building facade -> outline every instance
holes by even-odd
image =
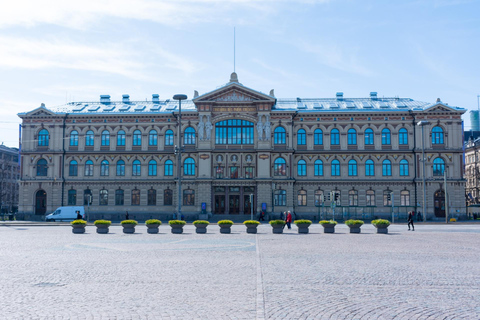
[[[6,214],[16,212],[18,208],[19,190],[18,180],[20,175],[19,164],[19,150],[16,148],[10,148],[0,144],[0,201],[1,207],[0,214]]]
[[[151,101],[130,101],[128,94],[123,96],[121,101],[111,101],[109,96],[101,96],[100,101],[71,103],[55,108],[40,107],[32,111],[18,114],[22,118],[21,193],[19,210],[28,218],[41,218],[61,205],[86,205],[91,218],[121,219],[127,210],[136,219],[174,217],[180,199],[182,213],[193,218],[203,213],[211,217],[250,215],[252,210],[256,216],[262,209],[272,218],[287,210],[293,210],[298,217],[318,218],[338,218],[361,217],[366,219],[377,217],[404,217],[409,210],[415,210],[423,204],[422,136],[424,139],[427,218],[433,219],[445,216],[444,189],[444,170],[446,174],[450,212],[465,214],[465,182],[463,178],[462,115],[466,110],[440,102],[427,103],[405,98],[381,98],[372,92],[368,98],[345,98],[341,92],[334,98],[302,99],[277,99],[272,91],[268,95],[242,85],[234,72],[229,82],[220,88],[181,102],[181,127],[179,127],[179,103],[175,100],[161,100],[154,94]],[[183,146],[179,166],[175,146]],[[181,173],[181,193],[178,192],[178,168]],[[424,127],[417,126],[418,121],[424,121]]]

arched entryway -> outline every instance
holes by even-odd
[[[35,215],[45,215],[46,211],[46,201],[47,197],[46,196],[46,192],[43,190],[39,190],[36,192],[35,201]]]
[[[438,218],[445,217],[445,194],[443,190],[437,190],[434,195],[434,211],[435,217],[440,217]]]

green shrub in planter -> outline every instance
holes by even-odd
[[[83,220],[79,219],[77,220],[75,220],[71,222],[71,225],[86,226],[87,224],[87,222]]]
[[[231,225],[229,226],[233,225],[233,221],[229,220],[220,220],[219,222],[218,220],[218,225]]]
[[[387,220],[383,219],[378,219],[376,220],[372,220],[371,224],[378,228],[387,228],[390,224],[391,223]]]
[[[260,225],[260,222],[255,220],[247,220],[242,223],[245,225],[256,225],[256,226]]]
[[[305,220],[299,219],[300,220],[295,220],[294,222],[296,225],[298,229],[298,233],[306,234],[309,233],[309,227],[312,223],[313,222],[309,220]]]
[[[260,226],[260,222],[255,220],[247,220],[242,223],[247,227],[246,232],[252,234],[257,234],[257,228],[259,224]]]
[[[294,223],[298,226],[300,224],[306,225],[307,227],[311,225],[312,223],[312,221],[308,220],[295,220]]]
[[[132,234],[135,233],[135,227],[138,223],[137,221],[133,220],[124,220],[120,222],[123,228],[123,232],[128,234]]]
[[[179,225],[183,226],[187,223],[185,221],[181,220],[170,220],[169,223],[170,226],[175,225]]]
[[[196,226],[199,225],[209,225],[209,221],[203,220],[197,220],[192,223]]]
[[[148,219],[150,220],[146,220],[145,223],[147,226],[150,225],[160,225],[163,223],[160,220],[156,219]]]
[[[121,220],[121,225],[129,224],[133,224],[134,226],[138,225],[138,222],[134,220],[123,220],[122,222]]]
[[[361,220],[357,220],[351,219],[350,220],[346,220],[345,223],[348,226],[355,226],[359,227],[363,225],[364,223],[365,222]]]
[[[269,222],[272,227],[277,226],[282,226],[282,228],[285,224],[285,221],[283,220],[273,220],[269,221]]]
[[[323,221],[319,221],[319,224],[323,225],[321,226],[326,225],[333,225],[333,226],[337,225],[337,222],[333,220],[321,220]]]
[[[323,220],[318,223],[321,224],[324,229],[324,233],[335,233],[335,227],[337,224],[337,222],[333,220]]]
[[[111,225],[111,221],[107,220],[96,220],[94,223],[95,226],[105,226],[107,227]]]

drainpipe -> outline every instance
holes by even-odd
[[[416,121],[415,116],[412,111],[413,110],[408,110],[410,114],[413,118],[412,123],[414,130],[414,145],[412,151],[413,156],[414,154],[414,177],[412,181],[412,182],[414,186],[414,190],[415,196],[414,194],[415,202],[415,212],[419,211],[418,210],[417,206],[418,202],[417,193],[417,185],[416,181],[417,177],[417,159],[415,149],[416,151]]]
[[[65,161],[65,152],[66,154],[65,145],[65,141],[66,121],[67,116],[68,118],[68,113],[66,113],[63,119],[63,133],[62,138],[63,136],[62,143],[62,158],[61,177],[62,181],[61,192],[61,206],[65,205],[64,204],[64,195],[65,179],[64,175]]]

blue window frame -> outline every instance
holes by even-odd
[[[167,176],[173,176],[173,162],[170,160],[166,160],[164,166],[164,175]]]
[[[49,132],[45,129],[43,129],[39,132],[38,137],[38,146],[49,146]]]
[[[391,143],[391,133],[389,129],[388,128],[384,128],[382,131],[382,145],[390,145]]]
[[[286,174],[286,163],[285,159],[281,158],[277,158],[274,163],[274,175],[277,176],[285,176]]]
[[[78,162],[75,160],[71,160],[69,166],[69,176],[77,176],[78,174]]]
[[[151,146],[157,146],[157,131],[155,130],[151,130],[149,133],[148,145]]]
[[[154,160],[150,160],[148,166],[148,175],[151,176],[156,176],[157,174],[157,162]]]
[[[186,158],[184,162],[184,175],[189,176],[194,176],[195,174],[195,160],[192,158]]]
[[[364,137],[365,145],[374,145],[374,133],[372,129],[368,128],[369,129],[366,129],[364,133]]]
[[[192,127],[187,127],[184,132],[184,145],[195,145],[195,129]]]
[[[86,132],[85,141],[85,145],[88,146],[94,146],[94,132],[90,130]]]
[[[119,160],[117,163],[116,168],[116,175],[119,176],[125,176],[125,162],[123,160]]]
[[[133,133],[133,146],[141,146],[142,143],[141,138],[142,135],[140,130],[135,130]]]
[[[306,161],[304,160],[299,160],[297,164],[297,172],[298,176],[306,176]]]
[[[375,175],[375,171],[374,162],[373,160],[367,160],[365,163],[365,175],[368,176],[373,176]]]
[[[331,145],[339,145],[340,143],[340,139],[339,130],[337,129],[332,129],[331,132]]]
[[[323,145],[323,131],[320,129],[316,129],[314,132],[314,145]]]
[[[306,131],[303,129],[299,129],[297,132],[297,145],[306,145]]]
[[[391,176],[392,174],[391,161],[389,160],[384,160],[382,164],[382,175],[385,176]]]
[[[348,145],[356,145],[357,143],[357,134],[355,129],[352,128],[348,130]]]
[[[70,146],[78,146],[78,131],[74,130],[70,133]]]
[[[233,119],[222,121],[215,124],[215,143],[218,144],[238,145],[245,144],[253,144],[254,140],[254,123],[245,120]]]
[[[314,164],[314,175],[317,176],[323,176],[323,162],[320,160],[316,160]]]
[[[139,160],[134,160],[132,166],[132,176],[141,176],[141,164]]]
[[[409,174],[409,164],[407,160],[404,159],[400,161],[400,168],[399,173],[400,171],[400,176],[408,176]]]
[[[118,130],[117,137],[117,146],[125,146],[125,135],[126,137],[125,131],[121,130],[119,132]]]
[[[286,144],[286,130],[282,127],[277,127],[274,131],[274,144]]]
[[[433,175],[436,176],[442,176],[444,175],[445,165],[445,161],[441,158],[437,157],[439,158],[434,159],[433,164]]]
[[[172,130],[167,130],[165,133],[165,146],[173,146],[174,144],[174,135]]]
[[[94,169],[93,161],[89,160],[85,162],[84,175],[87,176],[93,176],[93,167]]]
[[[103,160],[101,163],[100,175],[103,176],[108,176],[109,174],[109,162],[107,160]]]
[[[101,146],[109,146],[110,144],[110,134],[108,130],[104,130],[101,135]]]
[[[331,163],[331,175],[334,176],[340,176],[340,164],[339,160],[333,160]]]
[[[399,145],[408,145],[408,132],[405,128],[401,128],[399,131]]]
[[[437,126],[432,129],[432,144],[443,144],[444,142],[444,133],[442,128],[438,126]]]
[[[351,176],[357,176],[357,162],[353,159],[349,161],[348,166],[348,175]]]
[[[45,159],[41,159],[37,161],[37,176],[47,176],[48,170],[47,162]]]

